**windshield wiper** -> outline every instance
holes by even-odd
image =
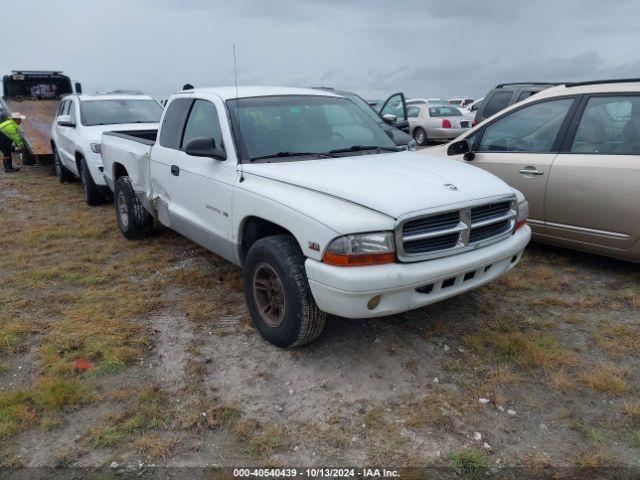
[[[311,156],[318,158],[326,158],[326,154],[315,152],[299,152],[283,151],[277,153],[255,157],[250,158],[249,161],[253,161],[266,159],[286,157]]]
[[[396,148],[380,146],[354,145],[346,148],[336,149],[332,150],[328,152],[330,155],[344,153],[372,150],[382,151],[397,152],[401,151],[400,149]]]

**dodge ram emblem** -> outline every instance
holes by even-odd
[[[456,191],[459,189],[453,184],[448,183],[443,185],[444,187],[451,191]]]

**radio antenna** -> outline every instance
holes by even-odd
[[[238,133],[238,146],[242,142],[241,127],[240,125],[241,123],[239,115],[239,105],[238,82],[237,59],[236,49],[236,45],[234,43],[233,46],[234,74],[235,91],[236,95],[235,103],[236,113],[236,118]],[[243,163],[238,150],[238,163],[240,174],[239,182],[242,183],[244,180]]]

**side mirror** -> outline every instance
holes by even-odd
[[[75,123],[71,121],[71,117],[68,115],[60,115],[57,120],[57,125],[64,127],[76,128],[76,124]]]
[[[80,82],[76,82],[75,85],[75,89],[76,93],[81,94],[82,92],[82,86]]]
[[[474,160],[475,156],[468,141],[464,138],[463,140],[455,141],[450,144],[447,149],[447,156],[464,155],[465,160],[469,161]]]
[[[397,116],[393,114],[384,114],[382,117],[386,124],[393,125],[395,124],[397,120]]]
[[[185,146],[184,150],[187,155],[198,157],[205,157],[212,158],[223,161],[227,159],[226,152],[222,149],[216,147],[215,140],[211,137],[197,137],[190,140]]]

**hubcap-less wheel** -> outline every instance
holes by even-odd
[[[116,198],[117,208],[121,224],[124,229],[127,229],[129,224],[129,219],[128,212],[125,195],[122,191],[119,191]]]
[[[268,326],[275,328],[281,325],[284,319],[285,312],[284,291],[281,280],[277,272],[268,263],[260,263],[256,268],[254,272],[252,286],[254,298],[261,317]]]

